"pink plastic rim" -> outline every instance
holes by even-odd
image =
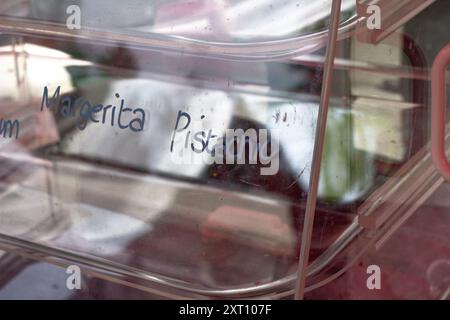
[[[433,162],[438,171],[450,182],[450,164],[445,152],[446,118],[446,70],[450,60],[450,44],[447,44],[438,54],[432,66],[432,103],[431,126],[431,145]]]

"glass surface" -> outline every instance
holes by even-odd
[[[75,262],[99,282],[116,279],[118,283],[165,298],[197,297],[220,298],[264,297],[279,298],[292,296],[306,204],[322,83],[327,21],[331,1],[296,1],[118,1],[111,12],[103,1],[79,1],[84,19],[80,31],[68,30],[65,25],[65,1],[7,1],[0,5],[0,189],[0,248],[6,252],[62,267]],[[450,41],[444,25],[450,11],[446,1],[426,1],[420,6],[405,0],[402,6],[383,6],[383,32],[369,31],[364,20],[355,19],[354,1],[343,1],[321,171],[307,279],[307,297],[356,297],[365,287],[365,267],[377,263],[394,277],[400,265],[417,253],[419,281],[427,281],[414,296],[393,286],[368,298],[436,298],[445,294],[445,276],[450,255],[447,184],[434,167],[430,152],[431,66],[438,52]],[[344,283],[354,276],[364,278],[352,291],[346,291]],[[430,247],[430,256],[421,258],[422,241]],[[408,242],[408,250],[397,252],[403,241]],[[423,215],[430,216],[430,223],[425,229]]]

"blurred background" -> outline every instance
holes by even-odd
[[[214,298],[292,298],[312,159],[331,1],[291,0],[187,0],[161,1],[139,0],[103,1],[7,0],[0,3],[0,120],[17,119],[20,123],[19,139],[0,135],[0,299]],[[369,31],[354,0],[342,0],[336,59],[307,280],[307,299],[448,299],[450,284],[450,187],[433,166],[429,149],[431,102],[430,69],[437,54],[449,41],[448,26],[450,4],[447,0],[362,1],[361,6],[376,3],[382,8],[382,30]],[[275,176],[260,176],[261,164],[173,164],[169,147],[179,110],[187,112],[197,121],[204,114],[203,126],[223,137],[226,129],[267,129],[280,139],[280,169]],[[146,113],[145,131],[136,132],[90,121],[83,131],[76,127],[76,117],[63,117],[57,108],[41,110],[43,90],[47,85],[50,97],[59,85],[62,99],[86,99],[93,104],[118,105],[117,92],[129,108],[142,108]],[[66,266],[77,263],[83,274],[82,290],[72,292],[65,287]],[[366,288],[367,265],[378,264],[382,271],[382,289],[373,291]],[[68,5],[80,6],[81,30],[69,30],[66,25]]]

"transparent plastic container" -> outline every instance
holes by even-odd
[[[388,265],[382,254],[395,244],[411,217],[430,207],[430,199],[448,197],[447,183],[433,164],[430,148],[431,98],[431,66],[437,53],[449,40],[445,31],[433,36],[432,23],[445,23],[449,13],[442,1],[405,1],[401,7],[382,2],[382,30],[368,30],[363,10],[352,0],[342,1],[338,27],[332,83],[324,84],[331,5],[332,1],[133,1],[66,1],[7,1],[0,5],[0,107],[3,126],[0,130],[1,187],[0,200],[0,247],[4,252],[63,267],[77,263],[88,276],[167,298],[292,298],[295,292],[308,196],[317,198],[305,282],[306,297],[317,298],[343,294],[343,285],[324,290],[355,272],[355,266],[377,263]],[[450,258],[449,223],[427,231],[443,237],[443,246],[424,267],[439,259],[440,266],[421,271],[431,286],[417,292],[418,298],[437,298],[447,283],[441,269]],[[319,112],[325,84],[331,87],[318,190],[309,191],[312,166],[318,160],[314,153]],[[66,27],[66,6],[74,4],[81,6],[81,30]],[[229,159],[227,129],[256,133],[235,143]],[[221,164],[208,150],[224,142],[225,146]],[[441,214],[448,219],[448,202],[444,202]],[[419,36],[418,25],[422,25],[427,37]],[[408,297],[397,292],[395,298]]]

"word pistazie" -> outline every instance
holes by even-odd
[[[111,126],[117,125],[120,129],[129,129],[135,132],[143,131],[145,123],[145,111],[140,108],[133,109],[124,107],[125,102],[124,99],[120,99],[120,95],[116,92],[115,97],[120,100],[120,106],[117,113],[117,107],[114,105],[91,104],[88,100],[82,97],[79,97],[75,99],[69,96],[64,96],[61,100],[60,93],[60,86],[58,86],[52,97],[49,100],[48,89],[46,85],[44,88],[41,106],[41,111],[44,111],[44,104],[48,109],[57,108],[57,112],[64,117],[74,117],[78,116],[76,123],[77,129],[84,130],[89,120],[95,123],[99,123],[106,124],[108,117]],[[132,119],[132,120],[125,124],[122,121],[123,114],[128,112],[130,112],[137,116]]]

